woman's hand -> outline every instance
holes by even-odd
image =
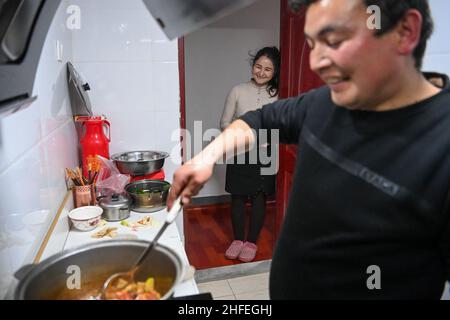
[[[197,195],[212,175],[213,172],[214,162],[203,161],[199,155],[188,162],[175,171],[172,186],[167,201],[168,210],[170,210],[177,197],[181,194],[182,198],[181,200],[183,205],[188,204],[193,196]]]

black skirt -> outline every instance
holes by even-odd
[[[255,164],[249,164],[249,156],[247,152],[245,155],[245,164],[237,164],[237,158],[235,157],[233,163],[227,164],[226,171],[226,179],[225,190],[229,193],[235,195],[239,195],[252,196],[262,192],[267,195],[271,195],[275,193],[276,174],[270,175],[261,175],[261,169],[265,167],[270,167],[270,164],[264,165],[259,162]]]

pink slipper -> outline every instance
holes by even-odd
[[[249,262],[255,259],[257,248],[256,244],[249,242],[245,242],[243,246],[242,250],[239,255],[239,260],[243,262]]]
[[[236,259],[239,255],[244,245],[243,241],[238,240],[234,240],[226,251],[225,253],[225,257],[228,259]]]

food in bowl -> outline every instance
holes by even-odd
[[[140,180],[127,184],[125,188],[126,191],[133,201],[132,206],[133,211],[145,213],[149,213],[161,210],[165,208],[166,204],[167,198],[171,185],[168,181],[155,180],[151,180],[146,179]]]
[[[90,231],[96,228],[100,223],[103,210],[102,208],[95,206],[84,206],[86,207],[81,207],[74,209],[70,211],[68,216],[73,226],[77,229],[81,231]]]
[[[145,282],[134,282],[130,283],[123,279],[119,279],[114,287],[104,295],[107,300],[161,300],[161,295],[155,288],[155,281],[153,277],[149,277]]]

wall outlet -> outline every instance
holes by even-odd
[[[56,40],[56,58],[58,62],[62,62],[63,61],[64,47],[62,43],[58,40]]]

